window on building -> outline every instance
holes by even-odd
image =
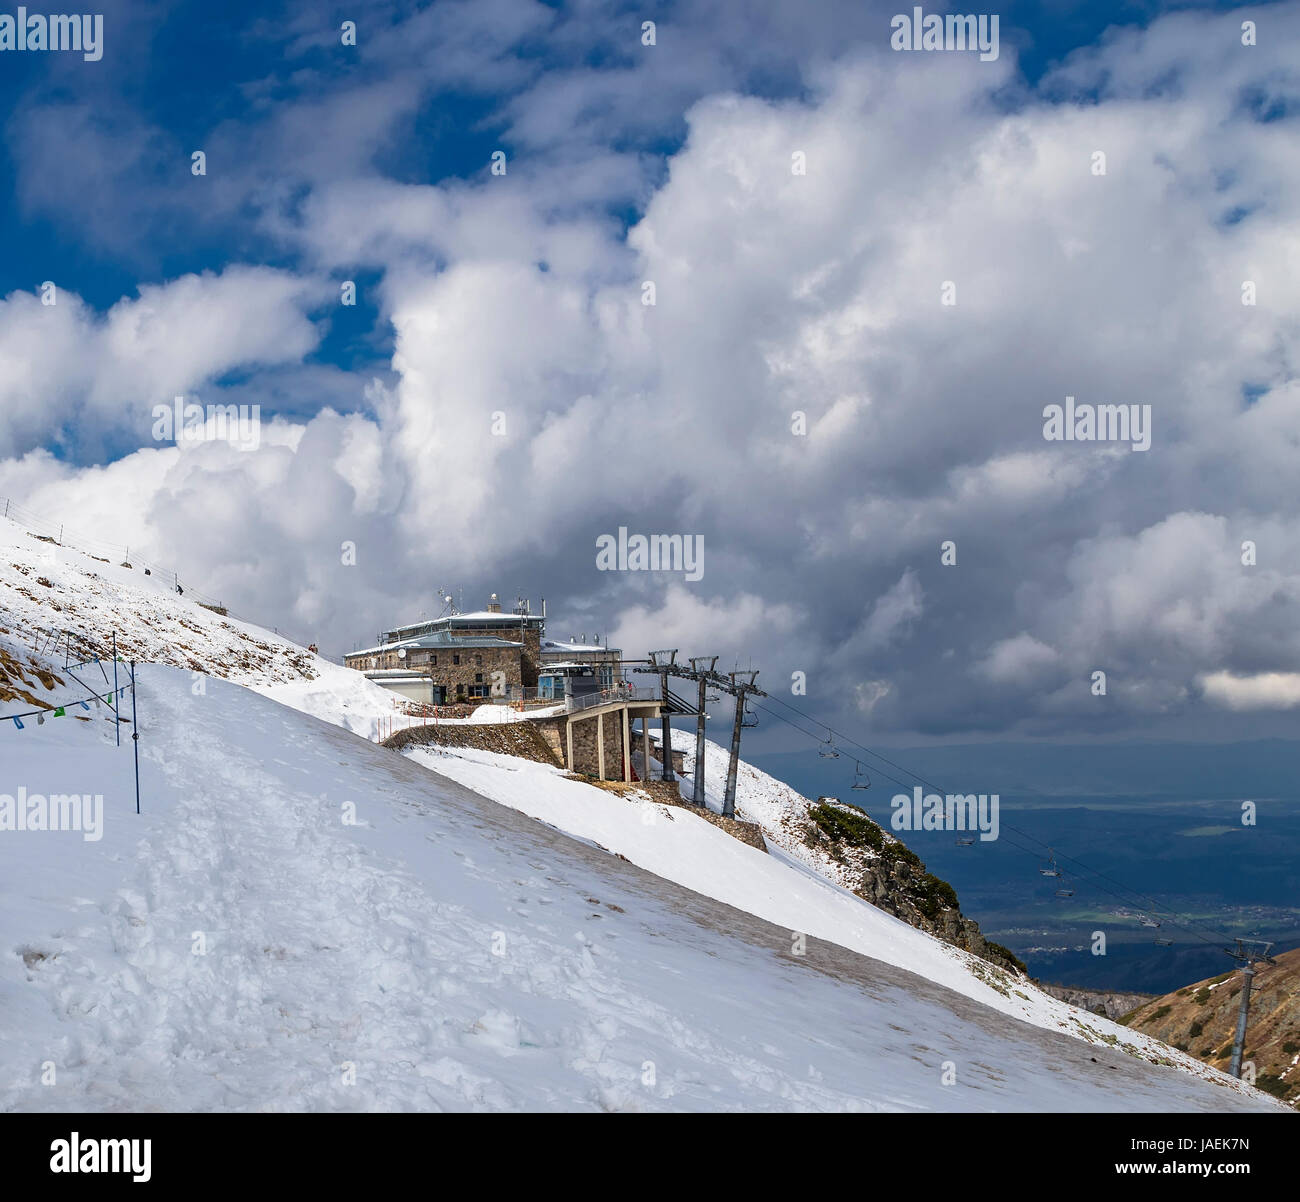
[[[430,657],[430,662],[432,666],[437,666],[437,655],[433,653]]]
[[[611,687],[613,682],[613,674],[612,665],[605,664],[600,667],[600,678],[601,686],[605,688]]]
[[[476,666],[481,666],[483,661],[481,654],[475,654],[475,662]]]
[[[459,654],[453,654],[453,665],[460,665],[460,658]]]
[[[476,673],[475,677],[475,681],[481,683],[483,680],[483,673]]]

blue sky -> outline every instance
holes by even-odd
[[[79,294],[104,309],[144,281],[159,281],[254,256],[260,262],[292,262],[294,257],[235,218],[213,230],[198,203],[168,224],[138,232],[129,245],[105,244],[74,220],[54,218],[43,205],[21,200],[22,159],[13,138],[28,106],[90,105],[107,156],[119,135],[152,142],[133,169],[115,172],[110,194],[125,210],[148,211],[147,194],[186,188],[189,177],[188,147],[202,147],[216,126],[229,124],[254,136],[273,112],[383,73],[359,52],[376,28],[395,28],[417,5],[378,5],[359,11],[361,49],[329,44],[303,48],[303,37],[324,39],[345,16],[343,11],[313,12],[312,7],[234,3],[215,11],[200,3],[105,6],[107,56],[94,66],[51,56],[10,55],[0,79],[0,102],[10,117],[9,137],[0,146],[0,168],[9,185],[0,192],[0,219],[9,234],[7,252],[0,264],[0,292],[31,288],[44,279],[74,281]],[[512,150],[501,105],[521,89],[439,87],[437,63],[429,64],[429,93],[373,154],[374,169],[402,182],[430,184],[478,176],[497,147]],[[1110,25],[1146,25],[1161,12],[1184,9],[1228,11],[1230,4],[1056,3],[1033,1],[999,6],[1003,44],[1016,51],[1020,76],[1030,85],[1074,50],[1095,44]],[[618,53],[609,45],[608,29],[656,18],[671,29],[675,5],[601,5],[609,23],[584,38],[580,29],[560,47],[543,36],[502,39],[528,69],[520,84],[579,63],[616,72],[634,58],[630,47]],[[744,79],[752,94],[778,98],[798,95],[802,87],[797,63],[778,61]],[[626,144],[666,160],[682,143],[686,123],[670,118],[650,131],[629,131]],[[331,340],[325,358],[346,368],[366,353],[354,336]],[[863,9],[856,26],[888,28],[888,14]],[[633,222],[639,211],[634,202],[613,212]],[[565,4],[540,6],[564,14]]]
[[[424,6],[108,6],[102,62],[67,55],[4,54],[0,284],[0,493],[103,537],[117,533],[243,612],[311,634],[335,654],[427,609],[437,586],[540,597],[572,628],[762,665],[767,682],[810,679],[809,706],[906,738],[1117,738],[1284,732],[1300,696],[1300,552],[1290,488],[1295,456],[1295,5],[1014,4],[1000,8],[1000,58],[890,51],[891,3],[633,5],[485,0]],[[149,414],[174,397],[261,406],[259,449],[159,446]],[[1064,399],[1152,406],[1151,451],[1044,441],[1041,411]],[[705,577],[598,572],[594,540],[620,527],[704,537]],[[1100,704],[1087,683],[1100,669],[1115,685]],[[357,20],[358,46],[340,45],[342,20]],[[344,540],[361,549],[358,569],[339,563]],[[35,290],[56,282],[59,306],[41,306]],[[656,45],[641,44],[641,21],[656,21]],[[191,175],[192,151],[207,154],[207,175]]]

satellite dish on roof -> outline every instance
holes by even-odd
[[[403,648],[398,650],[397,655],[399,659],[404,659],[407,653],[405,648]]]

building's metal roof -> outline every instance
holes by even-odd
[[[393,652],[400,649],[426,649],[431,650],[448,649],[457,650],[467,648],[492,649],[518,649],[525,645],[521,642],[515,642],[495,636],[473,636],[455,637],[444,630],[422,637],[382,644],[371,648],[350,652],[350,656],[375,654]]]
[[[599,644],[591,643],[571,642],[543,639],[541,643],[541,653],[546,654],[562,653],[566,654],[581,653],[595,653],[621,655],[621,648],[609,647]]]
[[[523,626],[530,624],[542,624],[545,619],[539,614],[524,614],[484,611],[445,615],[435,619],[427,619],[393,628],[386,634],[399,635],[408,631],[446,629],[470,626],[493,626],[500,627]]]

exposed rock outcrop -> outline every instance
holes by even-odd
[[[1154,999],[1154,995],[1134,992],[1092,990],[1080,987],[1049,984],[1035,981],[1036,985],[1046,993],[1079,1008],[1116,1020]]]
[[[807,816],[802,825],[805,844],[828,855],[838,865],[842,882],[876,907],[951,944],[1006,969],[1024,973],[1024,965],[1009,950],[984,938],[977,922],[961,914],[956,893],[948,883],[930,874],[918,856],[861,811],[834,798],[824,797],[809,805]]]

